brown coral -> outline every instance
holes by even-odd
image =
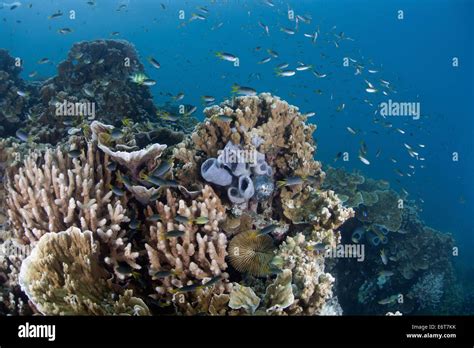
[[[132,290],[126,291],[115,300],[110,296],[114,291],[107,280],[107,272],[99,265],[98,250],[98,244],[94,242],[92,232],[88,231],[81,232],[78,228],[72,227],[66,231],[57,233],[48,233],[42,236],[30,255],[22,264],[19,279],[22,288],[39,311],[46,315],[111,315],[115,314],[148,315],[149,310],[143,301],[132,296]]]

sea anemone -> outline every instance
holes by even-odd
[[[267,235],[259,235],[257,231],[253,230],[248,230],[237,235],[230,241],[228,249],[230,264],[238,271],[242,273],[247,273],[256,276],[263,276],[269,273],[270,269],[270,263],[274,256],[274,250],[273,239]]]

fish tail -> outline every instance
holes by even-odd
[[[240,87],[239,85],[235,84],[233,85],[232,85],[231,89],[231,93],[233,94],[237,93]]]
[[[277,187],[280,188],[281,188],[286,185],[286,180],[279,180],[281,181],[277,181]]]
[[[216,51],[215,56],[222,59],[223,55],[222,56],[222,52],[217,52]]]

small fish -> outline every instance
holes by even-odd
[[[263,0],[263,2],[267,5],[271,7],[274,7],[275,6],[273,2],[270,0]]]
[[[166,231],[165,236],[166,238],[170,238],[183,236],[185,233],[184,231],[178,230],[172,230],[167,232]]]
[[[222,276],[220,275],[218,276],[216,276],[212,278],[208,281],[201,286],[203,287],[207,287],[212,286],[218,282],[222,279]]]
[[[165,111],[161,111],[159,109],[156,113],[159,118],[164,120],[166,121],[175,122],[178,120],[178,116],[172,115]]]
[[[277,68],[278,69],[280,70],[285,69],[289,67],[289,63],[282,63],[278,65]]]
[[[138,229],[140,225],[140,221],[134,218],[134,219],[131,220],[129,224],[129,227],[133,230]]]
[[[116,31],[113,32],[109,35],[113,36],[117,36],[120,35],[120,32]]]
[[[78,149],[73,149],[68,152],[68,155],[69,157],[74,159],[79,157],[81,155],[81,151]]]
[[[309,112],[302,115],[303,116],[308,118],[312,117],[316,115],[316,112]]]
[[[65,27],[67,28],[64,28],[58,29],[58,33],[62,34],[66,34],[74,32],[73,31],[72,29]]]
[[[311,69],[312,69],[312,65],[310,65],[300,64],[297,68],[296,66],[296,70],[299,71],[305,71]]]
[[[172,98],[174,101],[178,101],[182,100],[185,96],[186,95],[182,92],[178,93],[175,97],[174,95]]]
[[[275,229],[279,227],[279,225],[275,224],[271,224],[261,229],[258,233],[258,235],[265,235],[270,234],[275,231]]]
[[[271,55],[274,58],[278,58],[279,56],[279,54],[275,51],[271,49],[267,49],[267,53]]]
[[[36,63],[41,64],[46,64],[50,62],[49,58],[43,58],[41,59]]]
[[[112,191],[115,195],[120,196],[118,197],[124,196],[125,192],[122,188],[112,185],[110,185],[110,187]]]
[[[175,290],[174,292],[186,293],[187,292],[192,292],[202,287],[198,284],[193,284],[191,285],[184,286],[180,288]]]
[[[277,182],[278,189],[279,188],[286,186],[290,186],[302,184],[304,181],[304,179],[302,177],[298,176],[292,176],[294,177],[289,177],[285,179],[278,181]]]
[[[318,72],[314,70],[312,70],[312,73],[318,78],[323,78],[327,76],[327,74],[323,74]]]
[[[37,76],[38,72],[36,71],[31,72],[28,76],[28,77],[33,78],[36,76]]]
[[[201,99],[206,103],[214,103],[216,99],[214,98],[216,97],[210,96],[202,96]]]
[[[380,252],[380,256],[383,264],[386,265],[387,265],[388,261],[386,254],[384,249],[381,249]]]
[[[16,134],[16,137],[22,141],[27,142],[31,140],[31,137],[25,132],[21,130],[17,130],[15,134]]]
[[[22,90],[17,90],[17,92],[16,92],[18,96],[22,97],[26,97],[30,94],[28,92],[20,91]]]
[[[209,11],[206,7],[202,6],[198,6],[197,9],[202,12],[206,14],[210,13],[209,12]]]
[[[59,9],[57,12],[52,14],[53,15],[48,16],[48,18],[49,20],[63,16],[63,14]]]
[[[180,215],[177,215],[175,218],[176,221],[183,224],[190,223],[194,223],[198,225],[203,225],[209,222],[209,219],[206,217],[202,216],[195,218],[191,218]]]
[[[295,34],[295,30],[290,29],[285,27],[281,27],[280,30],[281,31],[289,35],[293,35]]]
[[[150,216],[147,219],[147,221],[156,222],[161,220],[161,216],[158,214],[154,214]]]
[[[204,17],[206,16],[200,14],[192,13],[190,20],[191,21],[197,20],[201,20],[203,21],[207,19],[207,17]]]
[[[268,37],[269,35],[269,27],[263,23],[259,21],[258,23],[260,27],[264,30]]]
[[[276,73],[277,76],[282,77],[290,77],[295,75],[296,73],[296,71],[294,70],[277,70]]]
[[[355,135],[356,133],[356,131],[352,128],[348,126],[348,127],[345,128],[352,134]]]
[[[168,180],[153,176],[145,175],[141,178],[143,178],[143,180],[147,181],[155,185],[162,187],[178,187],[179,185],[179,183],[173,180]]]
[[[217,119],[224,122],[230,122],[234,120],[232,117],[224,115],[219,115],[215,117],[217,118],[215,119]]]
[[[229,53],[221,52],[217,52],[215,53],[216,57],[217,57],[223,60],[230,61],[228,62],[233,62],[237,61],[238,57],[234,55]]]
[[[235,84],[232,86],[231,93],[246,96],[253,96],[257,94],[256,90],[250,87],[245,87]]]
[[[145,74],[141,73],[135,73],[131,75],[130,78],[132,82],[137,84],[142,85],[144,81],[148,79],[148,78]]]
[[[164,278],[169,276],[173,274],[173,272],[171,271],[158,271],[152,275],[154,276],[152,277],[160,278]]]
[[[367,88],[366,87],[366,92],[369,93],[376,93],[378,90],[374,88],[369,88],[371,87]]]
[[[148,79],[150,78],[143,80],[142,85],[147,86],[152,86],[156,85],[156,81],[152,79]]]
[[[367,164],[365,165],[370,165],[370,161],[366,159],[366,158],[361,155],[358,156],[358,157],[362,163]]]
[[[119,261],[117,266],[116,269],[117,272],[125,275],[130,274],[131,274],[133,270],[131,266],[127,263],[123,261]]]
[[[159,62],[154,58],[152,57],[148,57],[148,61],[154,68],[159,69],[161,66]]]
[[[156,59],[150,56],[149,58],[148,56],[148,61],[154,68],[159,69],[160,69],[161,65],[160,64]]]
[[[384,305],[391,304],[395,303],[399,297],[398,293],[397,295],[393,295],[382,300],[378,301],[378,304]]]
[[[338,112],[340,112],[345,109],[345,103],[343,103],[337,107],[336,110]]]
[[[70,135],[74,135],[79,133],[83,130],[81,128],[77,128],[73,127],[74,128],[69,128],[67,132],[69,136]]]
[[[151,176],[160,177],[167,173],[170,169],[173,163],[172,159],[168,161],[162,161],[150,174]]]
[[[86,96],[91,97],[91,98],[95,97],[95,94],[93,90],[92,90],[88,87],[84,87],[82,90]]]
[[[122,135],[122,131],[121,129],[116,127],[116,128],[113,129],[111,133],[111,138],[115,140],[119,139],[119,137],[120,139]]]
[[[271,61],[272,57],[269,57],[265,58],[259,61],[258,64],[263,64],[267,63]]]

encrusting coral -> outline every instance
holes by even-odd
[[[100,266],[98,254],[99,244],[94,241],[92,231],[82,231],[74,226],[63,232],[44,234],[40,239],[31,253],[22,264],[19,278],[19,282],[23,290],[37,309],[43,314],[48,315],[110,315],[114,314],[143,315],[150,315],[149,311],[145,303],[140,299],[132,296],[132,290],[127,290],[122,294],[113,289],[107,278],[107,272]],[[115,293],[115,297],[111,294]]]

